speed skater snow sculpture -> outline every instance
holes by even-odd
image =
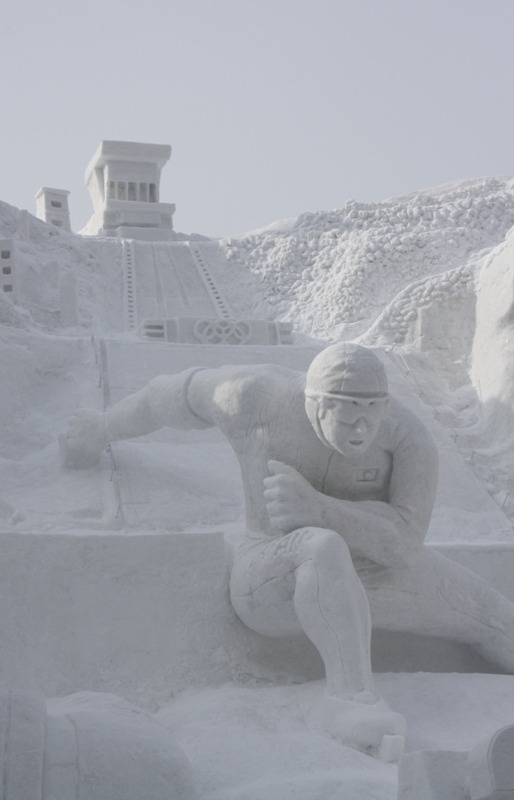
[[[392,711],[375,692],[370,660],[371,622],[378,628],[441,637],[471,644],[504,669],[514,672],[514,605],[490,588],[479,577],[423,545],[434,502],[438,472],[436,448],[422,422],[390,395],[384,366],[372,350],[346,343],[330,346],[314,359],[306,375],[279,366],[227,366],[216,369],[191,369],[179,374],[159,377],[103,414],[79,409],[69,423],[67,445],[77,465],[89,465],[110,442],[142,435],[161,428],[202,429],[218,426],[233,447],[239,461],[244,486],[247,530],[235,554],[230,585],[232,604],[241,621],[260,634],[280,637],[303,629],[320,652],[326,669],[327,688],[317,715],[330,735],[386,760],[397,760],[402,751],[405,719]]]

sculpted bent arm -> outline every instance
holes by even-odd
[[[393,453],[393,466],[389,486],[388,502],[372,500],[355,501],[328,496],[316,490],[293,468],[275,461],[268,463],[272,477],[265,480],[265,497],[272,526],[285,534],[306,524],[330,529],[340,533],[353,555],[366,558],[388,567],[405,568],[412,562],[421,548],[429,523],[436,492],[438,467],[436,447],[422,425],[414,425],[396,444]]]

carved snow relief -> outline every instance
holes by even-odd
[[[139,331],[141,337],[149,340],[179,343],[220,345],[289,345],[293,343],[292,324],[283,322],[273,322],[265,320],[250,320],[180,317],[172,319],[152,319],[144,320]]]

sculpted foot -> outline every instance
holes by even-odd
[[[374,702],[358,702],[354,700],[347,700],[325,693],[315,715],[319,724],[332,736],[347,745],[387,762],[395,762],[399,760],[403,752],[406,723],[403,716],[392,711],[383,699],[379,699]]]

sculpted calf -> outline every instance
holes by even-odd
[[[437,482],[437,455],[435,446],[421,422],[389,394],[384,367],[372,351],[349,343],[330,346],[314,359],[306,375],[279,366],[228,366],[218,369],[192,369],[176,375],[156,377],[144,390],[126,398],[104,414],[79,409],[69,423],[68,444],[87,458],[100,452],[110,442],[146,434],[165,426],[185,429],[218,426],[232,445],[239,461],[244,486],[247,529],[236,552],[231,577],[231,600],[236,613],[247,626],[264,635],[282,636],[302,629],[319,650],[326,668],[327,686],[320,713],[327,730],[337,738],[386,759],[398,756],[405,725],[404,717],[391,711],[375,692],[370,661],[371,620],[379,628],[444,637],[471,644],[504,669],[514,672],[514,606],[473,574],[423,545],[433,506]]]

